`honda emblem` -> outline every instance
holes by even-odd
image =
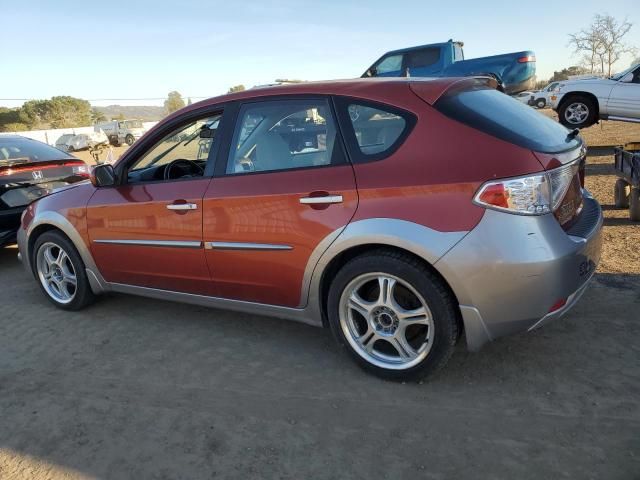
[[[35,180],[39,180],[43,179],[43,175],[42,171],[36,170],[37,171],[32,171],[32,175]]]

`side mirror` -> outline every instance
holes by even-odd
[[[620,79],[620,82],[625,83],[631,83],[633,82],[634,74],[633,72],[630,72],[628,73]]]
[[[91,183],[96,187],[107,187],[115,185],[116,181],[116,176],[114,168],[111,164],[102,164],[94,167],[91,173],[90,178]]]

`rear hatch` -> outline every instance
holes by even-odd
[[[547,176],[551,191],[550,208],[564,230],[569,230],[582,210],[586,149],[581,138],[550,118],[496,90],[486,80],[479,79],[473,82],[457,82],[434,103],[434,107],[446,116],[499,139],[530,150],[540,163]]]

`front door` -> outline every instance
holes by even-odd
[[[98,189],[88,204],[87,219],[92,254],[100,271],[108,282],[201,294],[210,294],[210,276],[205,260],[202,240],[203,196],[211,179],[204,174],[209,158],[214,150],[215,134],[221,118],[221,113],[208,113],[157,134],[159,140],[133,158],[126,159],[127,165],[118,169],[124,180],[119,186]]]
[[[608,114],[639,119],[640,117],[640,66],[633,73],[631,81],[627,82],[622,82],[618,81],[611,91],[607,106]]]
[[[266,100],[242,105],[227,152],[216,165],[216,174],[205,194],[203,210],[205,253],[212,277],[213,287],[217,296],[233,299],[292,307],[301,306],[301,293],[305,269],[312,253],[323,239],[345,227],[353,216],[357,206],[357,193],[353,171],[345,156],[329,101],[325,98],[286,100]]]

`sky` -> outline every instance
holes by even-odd
[[[379,1],[315,0],[254,1],[180,0],[78,1],[0,0],[0,105],[15,107],[22,103],[21,99],[41,99],[63,94],[88,99],[95,105],[161,105],[168,92],[176,90],[193,101],[225,93],[232,85],[243,84],[248,87],[273,82],[277,77],[313,80],[358,77],[386,51],[411,46],[453,40],[464,41],[466,58],[525,50],[536,51],[538,79],[548,79],[555,71],[579,62],[568,46],[568,34],[588,25],[596,13],[608,13],[619,19],[627,17],[634,25],[626,40],[640,49],[640,0],[576,0],[524,2],[481,2],[476,0],[438,1]],[[627,68],[632,58],[628,55],[616,67],[617,71]]]

